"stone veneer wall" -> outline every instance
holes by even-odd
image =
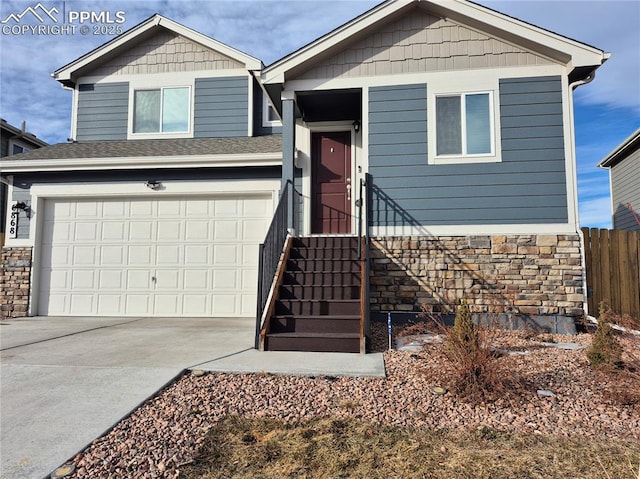
[[[579,235],[495,235],[497,236],[383,237],[372,238],[371,249],[372,265],[371,290],[371,310],[375,312],[398,311],[413,311],[450,312],[450,307],[464,298],[475,313],[507,313],[531,316],[579,316],[583,314],[583,274],[580,247],[581,243]]]
[[[28,316],[30,279],[32,262],[32,247],[6,247],[2,249],[2,254],[0,268],[0,319],[14,318]]]

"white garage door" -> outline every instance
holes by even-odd
[[[46,200],[41,250],[39,301],[39,315],[168,316],[251,316],[255,314],[256,304],[258,245],[264,238],[273,209],[271,197],[244,195],[211,198],[163,199]]]

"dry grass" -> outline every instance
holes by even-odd
[[[632,441],[582,438],[576,439],[507,433],[485,427],[471,432],[457,432],[442,430],[410,430],[405,428],[376,426],[351,420],[319,419],[296,425],[269,419],[249,419],[238,417],[227,417],[215,426],[208,434],[202,453],[197,463],[181,468],[180,479],[279,478],[368,478],[490,479],[578,478],[601,479],[638,479],[636,473],[640,460],[640,444]]]

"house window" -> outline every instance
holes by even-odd
[[[29,151],[29,149],[23,146],[17,144],[13,144],[11,154],[14,155],[15,155],[27,152]]]
[[[492,92],[436,96],[435,104],[436,112],[436,156],[441,157],[445,156],[468,157],[494,154]]]
[[[190,106],[190,87],[171,87],[170,88],[142,89],[134,91],[134,104],[133,133],[185,133],[189,131]]]
[[[281,122],[274,107],[265,93],[263,97],[263,126],[281,126]]]

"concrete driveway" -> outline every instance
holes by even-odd
[[[182,318],[77,318],[38,317],[0,322],[0,478],[5,479],[36,479],[45,477],[172,380],[186,368],[228,372],[264,372],[303,374],[365,375],[384,376],[384,365],[381,355],[258,352],[253,349],[254,320],[245,318],[236,319]]]

